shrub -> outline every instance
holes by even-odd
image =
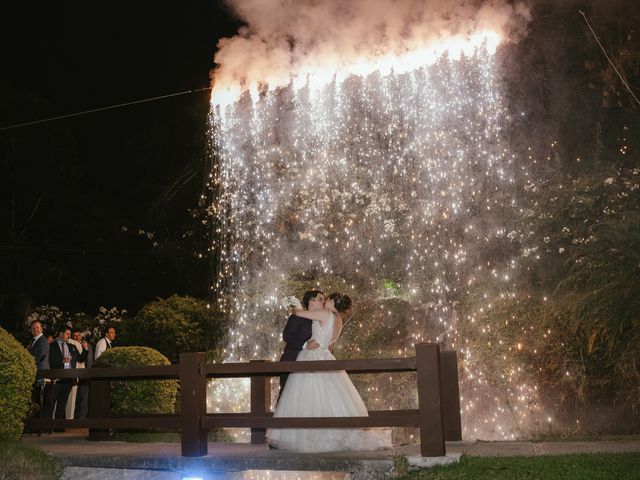
[[[139,380],[137,381],[123,381],[111,382],[111,410],[116,413],[125,414],[161,414],[174,412],[178,386],[178,382],[174,380]],[[106,350],[94,363],[94,367],[129,367],[163,365],[170,365],[169,360],[155,349],[144,347],[117,347]]]
[[[207,351],[210,359],[220,360],[222,347],[226,340],[228,329],[227,321],[216,316],[205,301],[187,296],[183,297],[174,295],[166,299],[160,299],[144,306],[133,320],[128,319],[124,321],[121,340],[128,345],[144,345],[155,349],[165,355],[174,363],[178,363],[180,353]]]
[[[0,439],[19,439],[23,428],[23,420],[30,405],[31,391],[35,377],[36,369],[34,358],[16,339],[5,330],[0,327]]]

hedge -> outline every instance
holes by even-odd
[[[0,439],[9,439],[16,440],[20,438],[23,428],[23,421],[31,403],[31,392],[35,377],[36,369],[34,357],[10,334],[0,327]]]
[[[208,352],[208,360],[222,360],[222,350],[226,343],[229,327],[228,321],[224,317],[215,314],[206,301],[188,296],[173,295],[165,299],[159,299],[144,306],[134,319],[129,318],[124,320],[119,337],[119,341],[126,345],[145,345],[155,349],[167,356],[172,363],[178,363],[180,354],[187,352]]]
[[[114,413],[125,414],[155,414],[174,413],[177,395],[178,385],[177,380],[132,380],[111,382],[111,409]],[[94,363],[94,367],[128,367],[162,365],[170,365],[169,360],[155,349],[144,347],[114,347],[106,350]]]

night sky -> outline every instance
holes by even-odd
[[[210,273],[209,262],[193,258],[207,243],[206,232],[188,212],[197,206],[208,162],[206,133],[209,91],[0,132],[0,313],[2,327],[15,329],[19,318],[38,304],[53,304],[67,310],[94,314],[101,305],[135,310],[148,301],[175,293],[207,297]],[[2,47],[3,74],[0,78],[0,127],[8,125],[209,86],[209,77],[218,38],[233,35],[238,26],[221,1],[206,0],[181,2],[24,2],[3,10]]]
[[[189,212],[197,207],[212,158],[208,151],[207,122],[209,92],[202,92],[0,132],[0,325],[12,331],[24,331],[23,318],[37,305],[52,304],[68,311],[94,315],[100,306],[125,308],[133,313],[147,302],[176,293],[206,298],[210,295],[212,260],[206,253],[212,232]],[[220,0],[180,1],[176,2],[139,1],[133,2],[16,2],[2,8],[2,74],[0,78],[0,127],[209,86],[217,41],[235,34],[240,24]],[[549,139],[562,139],[557,156],[570,162],[590,154],[596,142],[615,152],[619,145],[621,128],[629,128],[628,138],[637,138],[637,107],[615,76],[578,11],[585,8],[608,50],[624,66],[633,86],[637,75],[637,36],[630,35],[640,15],[638,3],[630,0],[570,1],[535,0],[526,37],[500,51],[501,78],[514,120],[508,127],[511,147],[524,152],[531,145],[545,149]],[[573,163],[551,169],[572,173]]]

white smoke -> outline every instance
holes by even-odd
[[[530,19],[529,9],[522,3],[502,0],[227,0],[228,5],[245,24],[235,37],[220,39],[214,61],[218,65],[213,74],[214,92],[230,101],[236,100],[243,91],[248,90],[254,94],[265,88],[273,89],[314,78],[318,81],[329,80],[335,76],[357,73],[365,74],[382,69],[407,70],[428,64],[447,51],[458,50],[454,54],[467,53],[468,46],[483,40],[496,44],[517,39]]]

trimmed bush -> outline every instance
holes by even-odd
[[[157,414],[174,413],[177,394],[178,384],[177,380],[132,380],[111,382],[111,409],[114,413],[125,414]],[[105,351],[94,363],[94,367],[130,367],[164,365],[170,365],[169,360],[155,349],[144,347],[115,347]]]
[[[31,402],[31,392],[35,377],[36,370],[35,361],[31,354],[10,334],[0,327],[0,439],[19,440],[23,429],[23,421]]]
[[[169,358],[172,363],[178,363],[180,353],[193,352],[207,352],[210,360],[221,360],[221,350],[225,345],[228,332],[228,324],[226,320],[215,315],[213,311],[209,308],[206,301],[187,296],[172,295],[168,298],[155,301],[144,306],[134,319],[127,319],[123,322],[120,340],[127,345],[143,345],[156,349]]]

